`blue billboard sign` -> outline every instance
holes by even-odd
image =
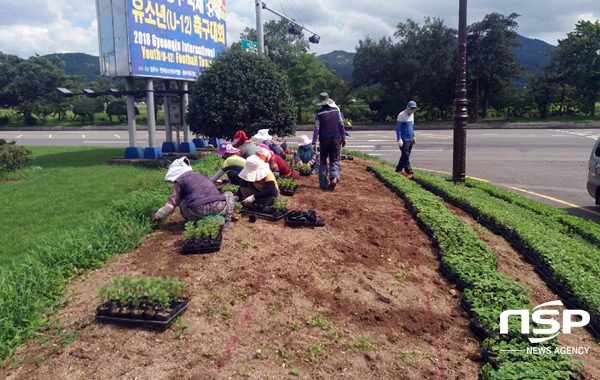
[[[203,70],[210,66],[220,51],[227,48],[226,37],[226,15],[225,0],[127,0],[128,29],[130,65],[131,75],[135,76],[190,80],[195,80]]]

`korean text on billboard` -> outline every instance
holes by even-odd
[[[139,76],[193,80],[197,78],[200,72],[210,66],[219,52],[226,48],[226,17],[225,0],[128,0],[128,6],[131,71],[133,76]]]

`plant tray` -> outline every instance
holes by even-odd
[[[288,214],[287,210],[283,211],[277,210],[272,207],[259,205],[255,205],[248,208],[244,207],[239,213],[249,215],[254,215],[259,218],[264,219],[271,221],[277,221],[283,218]]]
[[[316,214],[314,210],[308,210],[306,211],[298,210],[288,212],[286,219],[286,225],[293,227],[321,227],[325,226],[325,221],[322,219],[317,219]]]
[[[309,172],[307,173],[299,171],[300,176],[309,176],[312,174]]]
[[[113,324],[130,327],[145,327],[157,329],[165,329],[169,327],[177,317],[183,314],[187,310],[189,303],[189,298],[183,298],[182,301],[174,304],[172,310],[168,315],[163,317],[146,311],[142,314],[136,316],[133,312],[125,314],[121,313],[120,309],[118,313],[110,314],[102,313],[99,309],[104,305],[100,305],[97,309],[96,316],[96,320],[101,323]]]
[[[298,185],[297,185],[291,190],[283,190],[283,189],[279,192],[283,195],[289,196],[293,196],[296,192],[298,188]]]
[[[185,255],[192,254],[200,254],[217,252],[221,249],[222,243],[223,234],[222,229],[216,239],[212,240],[207,240],[199,241],[193,240],[188,242],[184,242],[181,253]]]

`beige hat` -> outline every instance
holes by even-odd
[[[270,172],[270,168],[269,164],[263,161],[262,159],[255,155],[251,155],[246,159],[246,163],[244,169],[239,173],[239,177],[244,180],[250,182],[254,182],[259,181],[265,178]]]
[[[299,140],[298,145],[300,147],[305,146],[311,144],[311,142],[307,135],[301,135]]]

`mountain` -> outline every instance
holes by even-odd
[[[53,54],[47,55],[45,57],[57,56],[65,62],[65,74],[73,76],[74,75],[85,75],[88,81],[92,81],[96,79],[96,77],[100,75],[99,57],[83,53],[57,53]]]
[[[353,64],[353,60],[355,53],[338,50],[336,50],[329,53],[318,56],[319,60],[323,61],[326,67],[334,69],[344,80],[348,81],[352,81]]]
[[[549,62],[549,53],[556,49],[556,46],[552,45],[540,40],[528,38],[517,34],[517,41],[521,42],[521,46],[511,49],[516,56],[518,62],[522,64],[528,72],[533,72],[542,67]],[[351,81],[352,77],[353,68],[352,64],[355,53],[337,50],[329,53],[318,56],[319,60],[323,61],[326,67],[334,69],[344,80]],[[520,78],[514,81],[515,85],[520,89],[528,81],[524,78]]]

